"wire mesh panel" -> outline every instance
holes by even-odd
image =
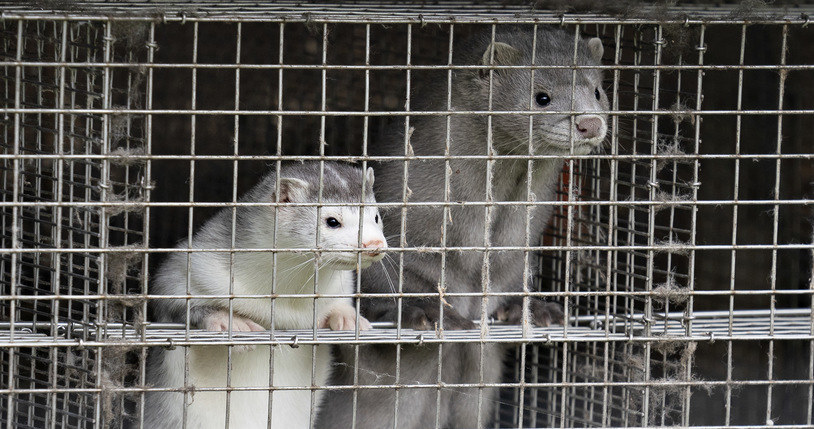
[[[594,295],[578,295],[569,301],[573,314],[601,318],[611,315],[626,317],[641,314],[657,317],[665,312],[684,308],[691,258],[680,245],[691,241],[692,206],[685,204],[698,186],[696,161],[675,158],[693,150],[694,120],[680,111],[698,94],[697,82],[682,82],[682,72],[662,75],[658,69],[648,72],[640,68],[676,63],[686,65],[685,52],[673,51],[670,59],[662,52],[666,43],[662,27],[646,26],[637,28],[617,27],[609,29],[606,36],[616,48],[611,61],[634,68],[615,72],[612,90],[616,95],[616,109],[635,112],[641,109],[658,110],[663,106],[675,113],[668,118],[634,114],[615,117],[612,153],[628,157],[620,159],[605,159],[566,164],[561,200],[577,199],[587,201],[650,201],[647,205],[592,205],[561,208],[552,221],[548,238],[551,244],[566,247],[565,251],[542,254],[539,289],[552,285],[556,291],[600,292]],[[543,409],[531,414],[526,425],[539,426],[541,414],[545,426],[600,424],[604,426],[615,426],[680,424],[683,405],[678,388],[661,386],[598,387],[589,385],[564,389],[565,394],[545,397]],[[535,382],[552,379],[564,383],[635,383],[645,379],[653,381],[689,380],[686,358],[678,365],[671,360],[691,344],[673,344],[668,352],[654,353],[636,345],[578,343],[552,349],[533,360],[529,369]],[[580,246],[632,246],[629,250],[582,250]],[[650,154],[651,159],[636,159],[635,154]],[[702,61],[697,55],[690,55],[689,63]],[[565,372],[557,362],[562,360],[567,361]],[[653,246],[654,250],[642,250],[637,246]]]
[[[563,4],[421,4],[201,3],[90,2],[73,4],[7,5],[1,15],[3,189],[0,288],[0,421],[10,427],[197,427],[205,403],[211,427],[249,427],[245,403],[257,409],[258,427],[496,427],[769,426],[812,427],[814,400],[814,322],[812,318],[811,169],[811,32],[808,7],[767,7],[754,3],[712,7],[592,6],[576,11]],[[558,139],[555,127],[538,127],[558,114],[564,118],[566,149],[556,152],[536,139]],[[349,248],[324,248],[325,238],[346,223],[353,224]],[[373,226],[386,242],[386,257],[368,267],[365,258],[380,258],[384,248],[364,237]],[[595,132],[602,143],[588,152],[578,148],[577,137]],[[345,251],[356,261],[341,270],[321,270]],[[567,103],[558,105],[556,83],[534,81],[536,75],[562,80]],[[322,310],[341,302],[354,304],[339,320]],[[280,398],[296,398],[289,412],[280,421]],[[200,366],[224,379],[208,385]],[[316,243],[291,244],[292,230]],[[345,290],[320,290],[339,277]],[[533,188],[537,174],[550,175],[544,186]],[[589,80],[599,70],[603,81],[590,89]],[[288,376],[308,381],[285,384]]]
[[[91,328],[77,338],[92,339],[95,324],[104,320],[132,320],[132,301],[100,299],[113,294],[121,296],[129,287],[138,291],[143,280],[138,265],[143,255],[135,253],[104,254],[97,250],[123,246],[144,247],[144,218],[129,207],[98,205],[103,202],[130,202],[144,199],[145,181],[138,161],[102,157],[143,147],[143,124],[128,109],[138,108],[143,99],[143,71],[119,70],[115,72],[82,64],[108,61],[133,62],[133,52],[124,54],[113,49],[111,27],[89,22],[3,20],[3,61],[62,63],[62,67],[27,67],[3,66],[4,109],[65,109],[59,112],[6,115],[3,124],[3,202],[3,248],[28,250],[2,253],[2,314],[10,341],[18,332],[47,332],[53,336],[69,335],[66,326]],[[3,385],[15,392],[4,393],[2,402],[4,421],[20,427],[87,426],[98,420],[100,359],[98,349],[77,347],[57,348],[3,348]],[[124,109],[121,115],[73,112],[73,109],[105,109]]]

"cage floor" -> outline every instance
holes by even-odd
[[[481,329],[468,330],[420,331],[408,329],[397,329],[391,324],[375,323],[374,329],[363,331],[300,330],[222,333],[198,330],[186,331],[182,324],[149,324],[139,330],[132,326],[119,324],[98,325],[94,328],[57,324],[56,336],[35,332],[53,326],[48,323],[37,324],[16,323],[13,336],[8,322],[0,324],[0,347],[99,346],[127,344],[133,346],[240,345],[288,345],[293,346],[311,344],[369,344],[476,343],[519,343],[680,340],[691,341],[740,340],[814,340],[814,320],[811,309],[776,309],[727,312],[723,311],[695,312],[689,317],[679,312],[662,314],[649,318],[642,314],[609,318],[585,317],[573,318],[569,326],[537,327],[525,329],[521,326],[491,323]]]

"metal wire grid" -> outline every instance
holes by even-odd
[[[372,23],[390,24],[403,23],[576,23],[618,23],[620,14],[626,23],[642,22],[661,23],[666,21],[717,24],[752,22],[781,23],[807,23],[812,15],[812,6],[794,3],[784,6],[785,2],[780,2],[774,7],[753,3],[721,2],[712,7],[707,7],[703,1],[667,7],[662,4],[594,5],[595,11],[582,12],[580,5],[570,8],[561,3],[490,2],[453,0],[442,3],[416,2],[380,2],[368,0],[327,3],[303,2],[288,0],[272,2],[260,2],[253,0],[236,0],[226,4],[215,0],[201,0],[194,3],[160,0],[148,2],[138,1],[97,0],[77,2],[69,10],[71,15],[65,16],[65,4],[42,2],[35,11],[27,2],[12,1],[4,7],[2,18],[47,19],[53,18],[82,20],[115,17],[119,19],[151,21],[157,15],[165,22],[209,21],[218,22],[289,22]]]
[[[688,333],[686,312],[665,312],[655,321],[647,322],[642,315],[634,318],[620,317],[605,318],[598,315],[570,317],[572,333],[564,335],[560,327],[533,327],[525,334],[518,326],[489,321],[490,330],[482,336],[480,330],[419,331],[405,328],[399,329],[391,322],[374,322],[373,326],[379,330],[360,332],[358,340],[354,332],[321,330],[291,330],[275,332],[273,337],[257,332],[233,332],[231,339],[227,333],[198,330],[193,329],[187,334],[182,323],[152,323],[138,330],[128,323],[98,323],[91,326],[62,322],[56,325],[59,334],[55,336],[36,331],[44,327],[52,327],[51,323],[19,322],[18,343],[26,347],[78,345],[89,347],[111,347],[110,341],[125,341],[137,346],[179,346],[194,345],[201,341],[221,345],[253,343],[279,345],[328,343],[334,344],[357,343],[361,344],[400,342],[404,344],[451,342],[469,342],[482,339],[487,342],[508,343],[525,343],[530,338],[552,344],[591,342],[637,343],[679,340],[689,342],[714,341],[747,338],[757,340],[774,338],[788,340],[808,339],[811,333],[809,309],[786,309],[773,312],[766,310],[740,311],[738,319],[729,323],[727,311],[702,311],[694,314],[692,333]],[[5,340],[10,334],[8,321],[0,324]],[[95,335],[102,340],[82,340]],[[659,334],[642,334],[648,329]]]
[[[105,163],[82,158],[86,155],[108,153],[116,148],[143,147],[140,128],[129,113],[112,119],[93,113],[77,114],[69,112],[73,107],[100,108],[113,106],[120,102],[123,109],[133,108],[140,91],[130,71],[119,71],[115,81],[111,71],[83,66],[82,62],[111,61],[114,52],[103,50],[105,30],[95,24],[60,21],[2,21],[2,61],[48,60],[74,64],[70,67],[3,67],[3,107],[8,108],[47,108],[68,109],[63,113],[6,115],[3,121],[3,154],[12,156],[3,158],[3,249],[50,249],[51,254],[34,250],[2,253],[2,269],[0,317],[10,322],[9,341],[15,341],[15,322],[45,323],[41,330],[55,334],[57,323],[92,324],[101,320],[117,320],[116,302],[82,299],[81,295],[121,293],[126,282],[140,282],[125,268],[107,272],[103,255],[91,252],[61,253],[59,249],[88,249],[143,242],[142,216],[115,208],[85,207],[82,203],[107,200],[109,194],[119,195],[126,201],[138,196],[141,176],[126,163]],[[92,426],[99,403],[98,395],[71,392],[66,389],[92,387],[98,384],[97,351],[80,348],[5,348],[1,349],[3,366],[2,385],[11,391],[2,395],[3,420],[14,427]],[[63,154],[77,156],[59,161],[42,157]],[[41,202],[69,203],[69,206],[40,207]],[[60,300],[61,294],[78,295],[78,299]],[[31,156],[22,163],[16,156]],[[37,393],[43,389],[52,389],[50,394]],[[111,260],[128,256],[112,255]]]
[[[542,255],[544,261],[539,283],[542,291],[548,291],[551,285],[556,286],[552,295],[571,295],[569,305],[574,315],[607,318],[613,316],[610,321],[638,318],[655,321],[643,324],[643,330],[636,333],[633,338],[650,339],[654,333],[659,333],[658,316],[675,306],[670,301],[687,301],[687,309],[681,316],[684,320],[678,329],[688,333],[699,326],[695,323],[701,313],[692,309],[693,298],[702,295],[702,291],[694,290],[692,268],[695,258],[694,252],[705,248],[694,243],[695,223],[693,217],[699,204],[731,204],[736,211],[735,200],[705,201],[683,200],[687,193],[693,195],[698,189],[698,167],[704,156],[698,154],[698,137],[700,121],[688,123],[676,120],[674,130],[664,131],[655,118],[677,115],[675,111],[661,111],[660,106],[666,105],[657,98],[668,86],[658,80],[662,65],[659,56],[662,27],[648,27],[623,43],[622,32],[626,37],[630,27],[617,26],[605,31],[605,39],[615,38],[618,48],[615,53],[617,68],[608,71],[614,74],[613,82],[620,83],[620,88],[629,88],[630,98],[625,99],[624,90],[613,98],[620,104],[612,106],[619,114],[615,116],[610,154],[575,157],[579,161],[569,165],[572,173],[564,190],[564,199],[573,203],[556,220],[546,244],[552,243]],[[692,368],[692,361],[682,365],[684,388],[678,397],[656,387],[660,374],[670,371],[670,360],[683,351],[669,350],[662,352],[653,351],[647,342],[627,344],[609,341],[609,335],[579,337],[580,328],[570,327],[562,334],[567,343],[541,346],[534,344],[526,348],[524,357],[517,361],[509,378],[523,381],[526,385],[513,386],[507,381],[509,396],[502,397],[508,405],[495,410],[503,424],[518,424],[521,420],[526,425],[552,425],[581,426],[585,425],[622,426],[649,424],[661,425],[678,423],[689,424],[689,400],[691,387],[702,383],[694,383],[688,368]],[[46,308],[43,313],[46,317],[50,316],[50,334],[28,337],[24,333],[16,334],[12,326],[9,344],[31,346],[32,354],[39,350],[35,345],[46,347],[70,344],[89,356],[93,356],[96,347],[110,344],[99,340],[111,338],[109,331],[100,336],[99,329],[83,329],[83,343],[76,343],[74,326],[56,325],[56,321],[66,319],[54,316],[57,307]],[[115,160],[149,164],[163,159],[189,161],[192,166],[208,158],[192,152],[188,155],[157,155],[149,148],[142,154],[125,153],[113,155],[106,153],[88,153],[89,165],[109,165]],[[696,92],[696,111],[701,111],[701,62],[704,50],[698,50],[698,66],[694,58],[687,61],[691,64],[684,73],[680,63],[677,68],[679,77],[668,87],[675,88],[676,106],[681,106],[683,94]],[[93,416],[95,425],[100,425],[103,391],[98,383],[101,376],[101,353],[96,353],[95,359],[90,358],[78,367],[87,373],[88,381],[80,387],[88,387],[92,391],[83,393],[92,411],[84,416]],[[218,341],[218,337],[196,336],[193,332],[169,330],[155,342],[146,342],[146,335],[153,331],[149,328],[145,330],[138,329],[128,338],[127,345],[135,347],[160,344],[172,338],[175,344],[194,344],[199,340],[209,343]],[[193,131],[196,119],[202,115],[235,114],[229,109],[196,109],[194,94],[190,110],[141,108],[129,105],[117,111],[132,115],[147,114],[159,111],[171,117],[190,116]],[[294,111],[266,110],[280,118],[291,115],[312,116],[321,121],[320,136],[326,136],[324,115],[343,116],[346,112],[317,111],[312,107]],[[90,206],[120,208],[147,207],[162,207],[148,198],[130,203],[112,202],[99,196],[87,199],[97,203]],[[780,331],[774,329],[786,323],[785,316],[772,307],[763,322],[770,326],[768,336],[757,338],[776,339],[784,338]],[[51,113],[69,115],[74,111],[104,118],[112,112],[109,105],[101,108],[91,105],[86,113],[79,109],[47,111],[42,107],[28,109],[39,115]],[[279,156],[263,156],[238,155],[237,144],[233,155],[209,155],[211,159],[233,162],[236,173],[239,160],[276,160]],[[690,293],[654,295],[652,291],[661,283],[667,284],[671,282],[689,286]],[[350,342],[393,341],[383,332],[362,333],[359,339],[336,336],[338,342]],[[81,290],[91,305],[109,302],[111,297],[96,284],[95,288]],[[797,339],[811,340],[810,313],[794,320],[803,328],[796,331]],[[730,330],[740,324],[741,316],[731,303],[729,311],[713,317],[724,317]],[[200,203],[190,196],[190,202],[164,204],[189,210],[190,218],[193,208],[229,205]],[[29,393],[33,403],[43,397],[38,392],[48,392],[47,398],[66,390],[55,384]],[[779,249],[795,247],[777,243],[776,237],[777,217],[775,217],[775,241],[770,245],[747,244],[744,248],[769,249],[774,255]],[[150,226],[142,224],[131,231],[124,227],[125,234],[135,235],[136,239],[119,241],[123,244],[137,243]],[[681,90],[681,73],[697,75],[697,86]],[[366,111],[360,112],[364,122],[364,136],[368,136],[368,116],[388,116],[388,111]],[[205,71],[206,65],[196,64],[197,59],[193,56],[193,64],[176,63],[183,70],[191,69],[194,83],[199,68]],[[323,111],[325,108],[325,75],[331,67],[318,64],[313,68],[321,74]],[[122,291],[138,291],[146,274],[145,270],[132,280],[136,282]],[[102,317],[78,318],[81,322],[103,322],[102,326],[111,320],[106,314],[96,312]],[[732,339],[744,339],[749,335],[755,335],[755,327],[747,324],[747,329],[731,336]],[[729,378],[724,384],[727,390],[727,413],[731,410],[731,387],[738,385]],[[106,251],[107,246],[100,243],[101,255],[111,256],[134,249],[114,249],[110,252]],[[106,58],[96,70],[110,72],[118,68]],[[30,404],[23,418],[34,424],[38,415]],[[696,145],[692,154],[670,152],[674,145],[686,151],[688,142]],[[778,161],[776,187],[780,186],[780,160],[784,156],[778,153],[767,157]],[[51,254],[86,255],[78,252],[42,252],[35,252],[37,257],[46,257]],[[432,341],[431,338],[411,337],[413,333],[401,332],[401,337],[411,341]],[[240,64],[239,58],[227,67],[235,68],[236,82],[245,64]],[[806,200],[779,200],[779,193],[775,193],[777,204],[804,204]],[[3,206],[24,212],[29,206],[12,199],[15,204]],[[110,26],[91,26],[97,34],[111,34]],[[240,344],[241,338],[238,334],[230,338],[219,338],[226,344]],[[63,202],[56,204],[41,204],[54,210],[73,206]],[[296,337],[287,337],[289,341],[307,341],[307,333],[303,332]],[[50,377],[56,366],[53,359],[47,375],[41,374],[33,379]],[[141,178],[149,175],[137,177],[135,185],[150,188],[149,180],[141,183]],[[448,331],[441,341],[455,341],[455,333]],[[12,404],[12,397],[19,398],[20,394],[13,392],[15,385],[4,404]],[[150,24],[148,46],[155,43],[153,37],[154,25]],[[763,113],[757,110],[742,112],[739,105],[735,112],[745,115]],[[603,289],[608,283],[608,276],[613,277],[614,290]],[[245,129],[234,116],[234,132]],[[459,341],[471,341],[476,339],[462,332]],[[718,245],[734,254],[740,247]],[[3,159],[9,163],[25,157],[16,155]],[[7,76],[22,68],[6,66]],[[771,370],[765,381],[768,389],[772,389]],[[195,24],[195,41],[193,45],[197,53],[198,24]],[[785,156],[809,159],[808,154],[791,154]],[[107,390],[124,391],[129,388],[106,386]],[[103,279],[108,270],[96,270],[95,274]],[[60,154],[56,158],[74,162],[74,158]],[[740,204],[760,204],[766,201],[739,201]],[[632,83],[619,76],[630,72]],[[689,334],[679,340],[702,339]],[[410,69],[399,62],[392,69]],[[38,155],[31,158],[47,161],[49,156]],[[70,339],[60,342],[66,332],[71,332]],[[497,335],[495,340],[508,341],[509,337]],[[143,63],[153,76],[151,62]],[[729,365],[730,371],[732,366],[732,354],[730,341]],[[320,54],[325,58],[327,47],[323,44]],[[26,353],[23,349],[16,349],[18,358]],[[125,315],[123,319],[131,321],[135,314]],[[723,153],[722,157],[737,159],[734,155]],[[623,61],[621,57],[630,53],[634,56]],[[252,110],[240,113],[252,114],[264,112]],[[404,54],[403,48],[395,47],[396,53]],[[193,174],[189,189],[195,190]],[[45,352],[52,353],[60,348],[48,348]],[[143,75],[144,68],[137,69],[136,74]],[[14,113],[21,106],[6,110]],[[598,327],[594,324],[591,328],[594,335]],[[771,413],[771,402],[767,406],[767,414]],[[327,337],[315,342],[332,341]],[[51,401],[50,407],[62,408]],[[781,105],[773,114],[779,111],[785,114]],[[11,405],[7,405],[6,414],[10,414]],[[122,215],[135,216],[128,210]],[[5,248],[16,248],[16,244],[12,243]],[[682,347],[689,347],[692,342],[685,342]],[[721,115],[734,112],[720,110]],[[811,381],[797,380],[800,385]],[[291,33],[293,24],[285,27]],[[143,357],[146,349],[141,347],[140,352]],[[13,357],[14,348],[3,348],[10,351]],[[807,321],[809,329],[807,334],[804,328]],[[278,139],[282,139],[282,131],[278,131]],[[811,403],[811,387],[807,396]],[[741,45],[741,66],[744,49]],[[797,245],[807,250],[809,245]],[[14,368],[21,367],[18,359]],[[811,412],[809,408],[808,425],[811,419]],[[702,38],[698,46],[705,46]],[[13,320],[27,320],[23,316]],[[55,422],[46,417],[42,421]],[[369,26],[364,36],[369,37]],[[364,95],[367,101],[369,94],[367,90]],[[282,98],[283,85],[278,96]],[[21,264],[23,252],[17,261]],[[715,333],[707,338],[713,341]],[[125,70],[134,68],[130,63]],[[368,44],[364,44],[365,51],[369,49]],[[497,327],[490,332],[500,332]],[[258,337],[247,341],[259,341]],[[16,99],[6,96],[7,101]],[[810,112],[798,111],[801,115]],[[152,251],[167,251],[159,248]],[[552,338],[543,335],[537,338]],[[67,302],[79,301],[71,298]],[[148,139],[151,134],[147,127]],[[744,67],[739,72],[742,77]],[[27,301],[19,299],[20,304]],[[720,295],[720,291],[711,293]],[[522,342],[522,335],[517,339]]]
[[[670,299],[655,300],[637,293],[687,283],[688,255],[663,248],[665,243],[689,243],[691,206],[675,204],[667,206],[630,207],[616,206],[587,206],[561,210],[552,223],[549,240],[568,249],[551,255],[544,251],[539,290],[545,290],[549,284],[557,291],[614,291],[606,296],[577,296],[568,302],[573,313],[579,315],[616,315],[653,314],[668,310],[673,304]],[[560,396],[549,394],[537,399],[541,406],[534,407],[524,423],[530,427],[572,425],[628,426],[646,424],[673,424],[679,422],[686,407],[680,402],[662,395],[661,403],[645,401],[645,389],[623,387],[598,389],[594,386],[571,386]],[[682,200],[693,193],[693,171],[679,161],[649,160],[595,160],[576,163],[561,199],[573,200],[572,194],[586,201]],[[628,382],[645,377],[643,362],[648,362],[648,372],[669,367],[666,354],[660,362],[645,348],[634,345],[587,344],[556,345],[542,352],[537,348],[527,370],[531,381],[552,380],[568,383],[608,380]],[[687,124],[679,120],[658,122],[636,115],[615,117],[612,150],[616,153],[648,153],[656,155],[683,150],[687,143]],[[622,71],[614,76],[615,109],[621,106],[633,110],[646,106],[657,110],[661,93],[659,75]],[[622,47],[616,52],[615,64],[641,66],[661,63],[660,29],[644,29],[627,36],[617,27],[614,44]],[[671,88],[672,104],[679,107],[694,97],[692,86],[682,87],[682,73],[678,72],[665,87]],[[632,246],[632,250],[610,252],[579,249],[604,244]],[[655,251],[637,251],[637,245],[662,247]],[[633,293],[629,295],[613,296],[620,291]],[[660,420],[654,417],[656,410],[661,412]]]

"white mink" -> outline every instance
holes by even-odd
[[[348,203],[348,206],[312,206],[267,206],[239,207],[236,211],[234,247],[238,249],[278,248],[295,249],[322,248],[332,252],[279,252],[277,257],[275,294],[311,294],[315,292],[315,268],[318,263],[316,292],[322,294],[349,294],[355,289],[353,271],[357,266],[360,221],[362,246],[371,250],[361,253],[361,268],[382,259],[386,244],[377,207],[365,207],[362,220],[359,203],[374,203],[372,168],[365,171],[347,164],[324,162],[320,198],[320,162],[283,164],[280,173],[279,202],[305,203]],[[227,396],[226,391],[203,391],[194,389],[227,387],[228,346],[194,346],[189,348],[188,376],[185,381],[185,348],[151,350],[147,371],[147,385],[156,388],[190,389],[185,410],[182,391],[150,392],[146,395],[145,427],[150,428],[192,428],[225,427]],[[187,283],[190,295],[259,295],[272,293],[272,280],[275,276],[272,252],[235,252],[233,262],[228,252],[175,252],[168,256],[154,275],[150,293],[161,295],[187,294]],[[269,298],[236,298],[232,300],[231,331],[266,331],[273,325],[275,329],[313,329],[315,317],[320,328],[356,329],[356,312],[349,298],[310,298],[276,298],[273,305]],[[330,376],[331,352],[327,345],[294,347],[273,346],[273,387],[326,385]],[[229,331],[229,299],[191,298],[187,314],[187,299],[154,299],[153,313],[158,322],[182,322],[189,318],[191,328],[218,331]],[[231,387],[250,387],[269,388],[270,346],[260,346],[251,348],[234,346],[231,353]],[[308,428],[312,414],[312,394],[311,390],[280,390],[273,393],[271,427],[290,428]],[[235,428],[268,427],[269,390],[236,390],[229,395],[229,426]],[[225,209],[206,222],[193,238],[191,247],[185,239],[177,248],[210,249],[230,248],[232,243],[232,209]],[[275,202],[277,172],[273,171],[240,200],[244,202]],[[321,402],[323,392],[316,390],[313,403],[317,408]],[[365,318],[359,318],[359,329],[371,327]],[[275,210],[277,215],[276,244],[274,234]]]

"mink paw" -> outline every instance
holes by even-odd
[[[224,332],[229,332],[229,313],[225,311],[217,311],[206,316],[203,322],[204,329],[209,331]],[[233,313],[231,328],[232,332],[240,332],[267,331],[264,327],[247,318],[239,316]],[[254,350],[256,346],[250,345],[235,345],[232,349],[239,352],[244,352]]]
[[[432,330],[443,327],[446,330],[467,330],[476,329],[476,325],[470,320],[464,317],[454,310],[448,307],[443,310],[443,326],[440,326],[440,311],[438,306],[430,304],[425,306],[405,305],[402,310],[402,327],[418,330]]]
[[[356,327],[356,313],[355,308],[349,305],[344,305],[332,308],[326,317],[319,325],[320,328],[329,328],[332,330],[354,330]],[[359,329],[364,330],[371,329],[372,326],[368,320],[360,315],[359,318]]]
[[[564,324],[565,317],[561,304],[546,301],[533,297],[529,297],[529,309],[531,321],[534,325],[544,327],[556,324]],[[495,318],[500,321],[518,325],[522,323],[522,298],[518,297],[510,300],[495,312]]]

